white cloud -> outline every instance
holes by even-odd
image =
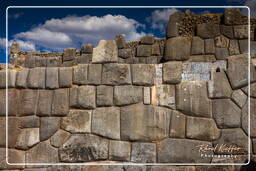
[[[154,29],[158,29],[162,32],[165,32],[166,28],[169,18],[170,15],[177,11],[176,9],[164,9],[162,10],[156,10],[152,12],[150,17],[146,18],[147,21],[151,23],[151,27]]]
[[[86,15],[81,17],[75,16],[68,16],[63,18],[57,19],[52,19],[45,21],[45,23],[38,26],[28,31],[16,34],[14,37],[17,39],[21,39],[25,41],[29,41],[47,50],[60,50],[67,47],[78,47],[82,43],[91,43],[96,44],[99,40],[103,39],[108,40],[113,40],[117,34],[125,34],[127,41],[138,39],[146,33],[136,31],[139,27],[143,27],[145,26],[134,20],[121,15],[106,15],[101,17],[93,16]]]
[[[21,51],[34,51],[36,50],[35,45],[31,42],[24,41],[20,40],[12,40],[8,41],[8,47],[10,47],[13,42],[17,42],[20,46]],[[5,51],[6,47],[6,38],[0,38],[0,49],[4,51]]]

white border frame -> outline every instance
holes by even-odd
[[[143,166],[143,165],[148,166],[150,165],[155,166],[188,166],[195,165],[193,166],[202,165],[211,166],[220,165],[224,166],[229,165],[248,165],[250,162],[251,147],[250,138],[250,62],[251,58],[250,51],[250,46],[251,36],[250,38],[251,27],[250,18],[251,20],[250,12],[250,8],[247,6],[8,6],[6,9],[6,164],[15,166],[19,165],[24,166],[26,165],[33,166],[50,166],[54,165],[61,166],[80,166],[97,165],[101,166],[108,165],[122,166],[126,165]],[[100,161],[97,164],[95,161],[91,162],[83,163],[9,163],[8,160],[8,10],[12,8],[177,8],[181,9],[188,8],[237,8],[248,9],[248,50],[248,94],[248,136],[248,163],[135,163],[125,162],[115,163],[111,163]]]

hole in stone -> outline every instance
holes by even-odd
[[[218,68],[220,67],[216,68],[216,72],[220,72],[220,68]]]

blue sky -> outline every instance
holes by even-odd
[[[9,42],[18,41],[23,51],[30,51],[39,50],[43,52],[52,51],[62,51],[63,48],[72,47],[79,48],[84,43],[91,43],[96,45],[99,39],[114,39],[116,34],[125,34],[127,40],[135,40],[146,34],[153,34],[158,37],[164,37],[165,33],[164,32],[169,15],[178,10],[184,10],[186,9],[164,8],[64,8],[10,8],[8,11],[8,36]],[[52,1],[48,2],[48,0],[34,2],[29,0],[23,1],[14,0],[12,1],[0,1],[0,62],[4,62],[5,56],[5,10],[7,6],[19,6],[32,5],[37,6],[41,5],[68,6],[68,5],[77,6],[83,5],[84,6],[110,5],[135,6],[133,5],[142,6],[182,6],[189,5],[194,6],[198,5],[203,6],[230,5],[249,5],[255,8],[256,4],[254,0],[225,0],[203,1],[193,1],[192,4],[190,0],[184,1],[179,0],[165,1],[144,1],[134,2],[130,1],[124,2],[116,1],[108,1],[109,3],[97,1],[86,1],[86,2],[77,0],[73,1]],[[223,9],[190,9],[196,13],[203,13],[207,12],[218,13],[223,12]]]

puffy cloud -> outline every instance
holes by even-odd
[[[45,23],[38,26],[28,31],[16,34],[14,37],[17,39],[20,39],[33,42],[37,45],[47,50],[60,50],[67,47],[78,47],[82,43],[91,43],[95,44],[102,39],[113,40],[117,34],[125,34],[127,41],[131,40],[138,39],[146,33],[140,32],[140,33],[136,30],[140,27],[144,27],[145,26],[134,20],[121,15],[106,15],[101,17],[93,16],[85,15],[87,16],[68,16],[63,18],[57,19],[52,19],[45,21]]]
[[[173,8],[174,9],[168,9],[156,10],[152,12],[150,17],[146,18],[147,21],[151,23],[152,30],[153,29],[158,29],[162,32],[165,32],[166,28],[169,18],[170,15],[177,11],[177,10]]]
[[[31,42],[29,42],[21,40],[12,40],[8,41],[8,47],[10,47],[13,42],[17,42],[19,44],[22,51],[34,51],[36,50],[35,45]],[[6,47],[6,38],[0,38],[0,49],[4,51],[5,51]]]

